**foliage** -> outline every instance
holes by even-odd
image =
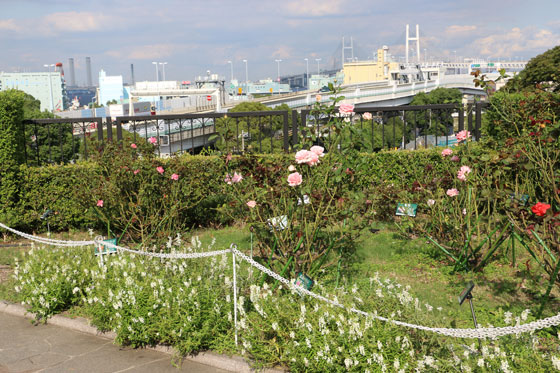
[[[99,329],[116,331],[118,343],[137,347],[159,343],[175,346],[182,355],[207,349],[241,355],[252,360],[256,368],[277,365],[283,366],[294,372],[425,370],[430,371],[475,370],[551,371],[558,363],[556,338],[540,332],[533,335],[523,334],[482,341],[479,353],[473,341],[456,340],[421,331],[417,331],[348,312],[281,287],[273,291],[272,284],[255,285],[257,277],[245,264],[238,264],[238,323],[239,346],[235,346],[234,337],[231,258],[227,255],[205,259],[183,260],[164,260],[123,254],[107,256],[103,267],[94,257],[91,249],[82,248],[48,249],[33,249],[16,268],[17,291],[25,303],[42,320],[72,305],[79,305]],[[409,288],[375,273],[369,278],[363,278],[347,289],[335,289],[320,281],[312,290],[350,307],[421,325],[457,327],[442,311],[416,298]],[[481,321],[486,325],[505,326],[533,321],[533,317],[528,310],[518,315],[500,310],[485,313]],[[168,240],[172,252],[205,251],[195,239],[189,249],[178,236]],[[462,322],[458,327],[470,327]]]
[[[0,162],[1,166],[0,173],[0,220],[13,226],[18,225],[19,219],[18,220],[19,210],[16,208],[20,198],[21,179],[19,171],[19,165],[25,161],[24,156],[24,144],[22,132],[22,128],[24,95],[23,92],[15,90],[0,91]]]
[[[408,112],[405,114],[407,123],[414,124],[419,131],[419,134],[429,134],[441,136],[447,135],[453,131],[453,119],[451,116],[451,111],[446,109],[440,109],[427,111],[425,115],[419,115],[415,112]],[[421,92],[416,94],[410,104],[411,105],[459,104],[461,104],[462,94],[458,89],[452,88],[443,88],[439,87],[427,93]]]
[[[267,153],[278,152],[283,149],[283,140],[281,136],[284,124],[283,116],[273,115],[262,115],[258,117],[254,116],[240,117],[228,116],[216,120],[216,129],[219,134],[219,139],[216,144],[217,149],[224,152],[247,153]],[[230,113],[256,112],[277,111],[288,111],[288,127],[291,128],[291,114],[289,108],[285,103],[273,109],[259,102],[244,102],[229,110]]]
[[[516,91],[533,90],[536,88],[551,90],[556,92],[560,92],[560,46],[557,46],[531,59],[523,70],[506,84],[505,90]]]

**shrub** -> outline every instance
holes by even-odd
[[[24,155],[24,139],[22,122],[23,118],[23,112],[24,96],[23,92],[15,90],[0,91],[0,204],[0,221],[13,226],[19,226],[19,221],[18,216],[20,211],[17,206],[20,196],[21,177],[19,171],[19,165],[25,162]]]

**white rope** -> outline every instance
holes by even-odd
[[[237,344],[237,301],[235,256],[238,256],[252,266],[290,288],[332,305],[363,316],[368,316],[378,320],[388,322],[392,324],[459,338],[494,338],[507,335],[531,332],[553,326],[560,325],[560,314],[543,319],[520,325],[504,327],[459,329],[445,328],[434,328],[391,319],[354,308],[347,308],[342,304],[310,291],[292,283],[287,279],[268,269],[238,250],[235,243],[228,249],[209,252],[193,253],[158,253],[134,250],[107,242],[98,240],[90,241],[74,241],[58,240],[34,236],[18,231],[0,223],[1,227],[28,239],[51,245],[62,246],[87,246],[96,244],[135,254],[153,257],[172,259],[190,259],[207,257],[226,254],[232,252],[233,256],[234,306],[234,314],[235,336]]]
[[[96,242],[92,241],[82,241],[60,240],[43,237],[36,236],[32,235],[16,230],[5,225],[0,222],[0,227],[5,229],[13,233],[34,241],[39,242],[50,245],[59,246],[87,246],[92,245]]]
[[[314,293],[300,286],[296,285],[260,264],[241,252],[236,248],[232,247],[233,254],[238,256],[254,267],[284,284],[288,287],[308,295],[314,298],[332,305],[363,316],[369,316],[376,319],[394,324],[420,330],[428,331],[448,336],[460,338],[493,338],[513,334],[526,333],[560,324],[560,314],[551,317],[521,325],[505,327],[466,329],[436,328],[413,324],[391,319],[373,314],[353,308],[347,308],[343,305],[337,302],[320,295]]]
[[[230,253],[232,249],[227,249],[214,251],[210,252],[188,253],[161,253],[145,251],[134,250],[126,247],[116,245],[105,241],[95,240],[94,243],[99,244],[122,251],[128,252],[134,254],[167,259],[192,259],[208,257]]]

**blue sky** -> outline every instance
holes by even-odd
[[[232,60],[235,78],[245,80],[244,58],[248,60],[249,79],[276,78],[279,58],[281,74],[305,72],[308,57],[310,73],[317,70],[316,58],[321,58],[320,68],[331,68],[335,58],[340,59],[342,37],[354,39],[356,56],[371,59],[375,50],[386,44],[394,56],[404,55],[405,24],[420,25],[421,53],[426,49],[427,58],[472,57],[512,59],[528,59],[560,43],[560,0],[535,0],[531,2],[515,0],[471,1],[436,0],[424,1],[326,0],[197,0],[90,0],[0,0],[0,71],[44,71],[43,65],[61,62],[67,67],[69,56],[75,59],[77,84],[85,84],[85,56],[91,56],[94,81],[100,68],[110,75],[122,75],[126,83],[130,78],[130,63],[134,64],[136,80],[155,80],[155,69],[152,61],[166,62],[166,79],[171,80],[192,80],[208,71],[230,78],[230,66],[227,61]]]

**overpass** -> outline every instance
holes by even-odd
[[[351,104],[361,108],[372,108],[384,106],[397,106],[409,104],[415,95],[421,92],[429,92],[437,88],[456,88],[466,95],[485,95],[485,91],[479,87],[475,87],[472,75],[468,74],[441,75],[440,79],[400,84],[395,81],[367,82],[341,86],[340,95],[346,98],[341,102]],[[272,108],[285,104],[292,109],[299,109],[312,106],[317,100],[317,96],[320,95],[320,102],[325,103],[331,102],[329,93],[319,93],[315,91],[308,90],[278,95],[256,98],[249,102],[259,102]],[[181,108],[170,112],[175,114],[201,112],[224,112],[240,103],[246,101],[230,101],[222,105],[209,105],[203,108]],[[500,77],[499,73],[485,73],[487,79],[494,80]],[[506,83],[502,80],[498,84],[497,88]]]
[[[410,103],[415,94],[422,92],[428,92],[440,87],[449,88],[458,88],[463,94],[470,95],[485,95],[484,90],[479,87],[475,87],[472,75],[463,74],[461,75],[445,75],[436,80],[399,84],[396,82],[376,82],[362,83],[343,86],[339,95],[346,97],[341,103],[345,103],[352,104],[358,107],[366,107],[395,106],[404,105]],[[274,107],[285,104],[294,109],[310,106],[317,102],[317,91],[302,91],[300,92],[270,97],[262,98],[252,101],[258,101],[270,107]],[[320,93],[320,102],[327,103],[331,101],[330,98],[331,94],[326,94]],[[497,79],[500,75],[497,73],[486,74],[488,79]]]

